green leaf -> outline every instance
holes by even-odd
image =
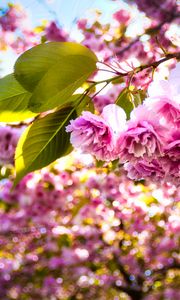
[[[90,60],[97,62],[97,58],[94,53],[84,46],[76,43],[66,42],[50,42],[48,43],[41,44],[30,49],[25,52],[20,56],[16,62],[15,67],[15,75],[18,81],[29,91],[33,91],[46,72],[48,72],[49,69],[57,64],[58,60],[60,60],[64,57],[80,55],[78,56],[82,56],[89,57]],[[64,70],[58,70],[58,72],[62,72]]]
[[[96,160],[96,167],[99,168],[103,168],[106,163],[105,161],[100,160]]]
[[[30,93],[23,88],[15,78],[13,74],[10,74],[0,79],[0,122],[7,122],[5,123],[14,122],[18,122],[36,116],[36,114],[32,112],[28,109],[29,100],[31,96],[31,93]]]
[[[143,102],[146,97],[146,92],[142,90],[138,89],[140,90],[136,90],[135,92],[133,92],[134,101],[136,107],[137,106],[143,103]]]
[[[127,120],[128,119],[130,118],[130,114],[134,107],[132,101],[131,103],[130,93],[128,89],[126,87],[120,94],[117,99],[116,102],[117,105],[124,109],[125,112],[127,116]]]
[[[41,80],[38,84],[34,91],[30,100],[29,106],[32,111],[39,112],[43,112],[58,106],[61,105],[67,104],[69,98],[87,79],[95,69],[96,67],[95,63],[88,57],[76,55],[77,56],[70,56],[59,59],[57,63],[46,72]]]
[[[69,139],[70,135],[65,131],[65,127],[68,125],[70,120],[77,117],[74,108],[70,107],[65,107],[61,109],[40,119],[35,121],[32,125],[27,128],[23,134],[20,139],[16,150],[15,159],[16,175],[15,184],[17,184],[23,176],[32,171],[37,170],[46,166],[57,159],[69,153],[69,147],[71,147]]]
[[[67,99],[73,94],[75,90],[81,86],[87,79],[96,69],[97,58],[93,52],[84,46],[76,43],[64,42],[51,42],[49,43],[45,43],[32,48],[21,55],[18,59],[15,65],[15,74],[16,78],[25,89],[31,92],[34,92],[30,101],[30,108],[36,112],[40,112],[51,109],[62,104],[65,104]]]
[[[66,247],[72,247],[72,236],[71,238],[70,234],[63,234],[59,235],[57,239],[57,243],[59,248]]]

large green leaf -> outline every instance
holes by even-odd
[[[0,122],[18,122],[35,116],[36,114],[32,112],[28,109],[29,100],[31,96],[31,93],[25,90],[19,83],[15,78],[13,74],[10,74],[0,79]]]
[[[16,176],[15,184],[25,175],[30,172],[44,167],[54,161],[58,158],[67,154],[70,146],[69,135],[65,130],[65,128],[68,124],[71,119],[76,118],[76,113],[73,107],[65,107],[40,119],[35,121],[32,125],[27,128],[21,137],[17,147],[15,156]]]
[[[125,112],[127,116],[127,120],[128,119],[130,118],[130,114],[134,107],[132,102],[131,101],[130,96],[130,92],[126,87],[120,94],[117,99],[116,102],[117,105],[124,109]]]
[[[36,46],[25,52],[19,57],[15,65],[15,75],[17,79],[27,90],[32,91],[36,88],[37,85],[44,76],[49,70],[49,69],[57,64],[60,59],[62,62],[62,58],[70,56],[77,56],[89,58],[93,65],[97,62],[97,58],[94,53],[84,46],[76,43],[66,42],[49,42]],[[63,73],[64,70],[57,68],[56,71],[58,73]]]
[[[59,59],[57,63],[48,70],[44,75],[36,87],[33,93],[29,103],[29,108],[33,111],[38,112],[42,112],[67,103],[69,98],[74,92],[78,88],[85,82],[90,75],[95,69],[95,62],[90,59],[89,57],[77,55],[73,55],[75,56],[70,56]]]

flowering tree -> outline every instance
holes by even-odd
[[[80,45],[53,20],[39,27],[40,34],[36,34],[37,29],[24,29],[24,21],[28,19],[25,11],[19,6],[9,5],[0,18],[0,49],[10,47],[21,54],[15,63],[14,72],[0,79],[0,157],[1,171],[0,196],[2,203],[0,215],[3,255],[0,259],[0,291],[5,299],[104,299],[176,299],[180,298],[177,281],[179,265],[178,256],[178,236],[180,228],[178,217],[178,204],[180,177],[180,158],[179,154],[180,136],[180,106],[178,80],[180,75],[178,61],[180,57],[176,36],[172,36],[173,29],[178,25],[179,17],[178,7],[175,1],[145,1],[136,1],[135,16],[130,11],[132,1],[128,1],[130,8],[117,10],[112,16],[111,24],[103,24],[100,20],[100,13],[92,23],[85,19],[78,20],[77,25],[82,34],[82,41]],[[135,18],[142,12],[147,16],[138,35],[131,34]],[[71,158],[74,163],[64,166]],[[83,157],[89,162],[83,163]],[[54,162],[61,157],[58,164]]]

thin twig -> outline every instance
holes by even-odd
[[[151,27],[147,29],[140,35],[139,35],[126,46],[120,50],[115,53],[111,56],[108,57],[104,60],[105,62],[112,58],[116,56],[120,56],[121,55],[125,52],[129,50],[132,46],[140,40],[140,38],[146,34],[149,34],[149,36],[151,32],[158,32],[162,27],[164,25],[167,23],[170,23],[176,19],[180,17],[180,14],[172,14],[168,20],[167,19],[163,21],[157,25],[153,27]]]

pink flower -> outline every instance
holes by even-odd
[[[85,30],[87,25],[87,19],[81,19],[77,21],[77,23],[78,29],[83,30]]]
[[[155,119],[151,112],[143,105],[139,105],[131,114],[131,120],[127,123],[127,127],[125,131],[121,132],[117,143],[118,151],[121,162],[132,161],[137,161],[137,159],[142,158],[147,159],[148,161],[158,156],[162,153],[162,148],[164,143],[163,139],[164,129]]]
[[[55,22],[53,20],[48,26],[45,31],[46,36],[47,40],[52,41],[63,42],[68,41],[68,35],[63,29],[59,28]]]
[[[179,85],[180,73],[180,64],[177,64],[176,68],[172,70],[170,75],[169,80],[167,80],[153,81],[150,85],[148,89],[149,98],[146,99],[144,103],[146,106],[152,110],[161,117],[162,120],[165,125],[168,121],[172,126],[176,126],[179,127],[180,125],[180,95],[179,97],[180,91]]]
[[[0,17],[0,25],[4,31],[10,31],[14,32],[16,29],[24,27],[26,20],[27,16],[25,12],[21,6],[17,5],[10,5],[7,11],[4,15]]]
[[[134,85],[137,89],[141,89],[146,90],[152,81],[152,75],[150,71],[148,70],[144,70],[136,74],[135,75],[132,79],[132,85]],[[127,87],[129,83],[129,75],[127,78]],[[143,61],[143,54],[142,57],[139,57],[140,60]]]
[[[150,178],[151,180],[155,179],[157,182],[160,178],[161,180],[164,176],[164,171],[159,161],[154,159],[154,160],[151,161],[141,160],[138,161],[133,163],[129,162],[124,165],[125,170],[128,172],[128,177],[133,180],[138,180]]]
[[[166,156],[166,157],[161,159],[161,163],[164,171],[164,177],[163,181],[171,183],[177,186],[180,186],[180,160],[176,161],[174,161],[170,159]]]
[[[164,151],[166,155],[174,161],[177,161],[178,163],[178,159],[180,162],[180,131],[176,131],[172,133],[171,140],[170,138],[168,145],[165,147]]]
[[[100,116],[95,115],[89,112],[83,112],[82,116],[78,117],[76,120],[72,120],[66,128],[67,132],[71,132],[71,142],[75,148],[81,148],[83,152],[89,153],[95,156],[98,160],[102,160],[107,161],[116,159],[117,157],[116,147],[117,135],[124,127],[126,120],[125,112],[121,108],[114,104],[111,104],[106,106]]]
[[[129,12],[125,10],[122,9],[118,11],[113,14],[113,18],[120,23],[122,23],[127,26],[129,24],[130,16]]]
[[[135,162],[129,162],[124,165],[124,169],[126,170],[128,174],[127,174],[130,179],[135,180],[150,179],[151,181],[164,183],[163,182],[174,184],[177,188],[180,184],[180,161],[175,162],[175,161],[170,160],[167,156],[165,157],[160,158],[156,159],[152,159],[151,161],[144,160],[146,159],[141,159]]]
[[[97,37],[92,34],[89,34],[89,31],[88,34],[87,38],[83,41],[83,45],[94,51],[98,53],[99,52],[100,52],[105,49],[106,49],[106,45],[104,41],[104,38],[102,37]]]

